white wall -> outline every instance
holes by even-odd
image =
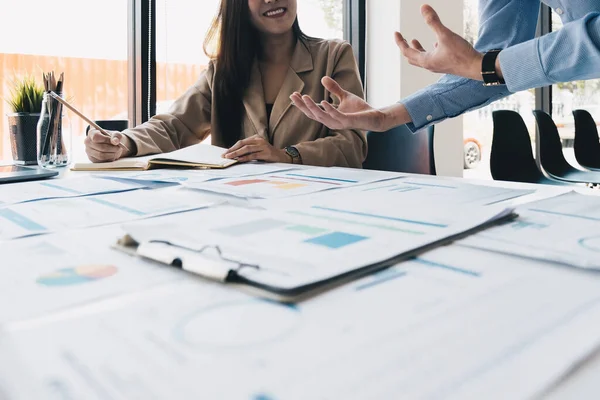
[[[369,102],[378,107],[389,105],[439,79],[439,75],[411,66],[402,57],[394,41],[394,31],[400,31],[408,40],[417,39],[427,48],[431,48],[435,40],[435,35],[422,19],[420,12],[422,2],[414,0],[367,0],[367,94]],[[462,118],[459,117],[436,125],[435,136],[435,149],[436,167],[438,175],[455,176],[462,176],[463,168],[463,131]],[[463,0],[429,0],[428,4],[436,9],[443,23],[456,32],[463,33]]]

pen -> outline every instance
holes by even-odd
[[[85,121],[91,126],[101,132],[105,137],[112,138],[112,135],[84,115],[73,106],[68,103],[54,92],[50,90],[49,95],[60,103],[71,110],[73,112]],[[123,147],[128,153],[130,150],[124,144],[120,142],[119,145]]]

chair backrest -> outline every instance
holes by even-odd
[[[562,176],[574,169],[566,160],[564,156],[560,136],[558,129],[551,116],[546,112],[539,110],[534,110],[533,113],[537,122],[539,135],[538,140],[540,163],[541,167],[550,174],[556,176]]]
[[[414,133],[405,125],[401,125],[385,132],[367,132],[368,150],[368,155],[362,167],[366,169],[411,173],[436,175],[434,153],[434,125]]]
[[[600,168],[600,141],[595,120],[589,112],[585,110],[574,110],[573,114],[575,122],[575,133],[574,150],[575,156],[579,164],[585,167],[594,168]]]
[[[546,179],[539,169],[535,161],[532,149],[531,139],[526,125],[521,116],[517,112],[508,110],[498,110],[492,112],[493,120],[493,136],[490,160],[490,167],[492,176],[495,180],[534,183],[542,182]]]

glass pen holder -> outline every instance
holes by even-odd
[[[44,93],[40,117],[37,126],[37,157],[38,165],[44,168],[52,168],[68,166],[72,160],[72,140],[71,123],[66,111],[62,104],[47,93]],[[62,93],[59,93],[60,97],[64,98]]]

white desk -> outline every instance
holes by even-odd
[[[555,399],[592,398],[592,394],[600,393],[600,381],[597,377],[600,375],[600,348],[598,351],[578,368],[570,375],[548,393],[544,398]],[[469,183],[500,187],[527,189],[539,189],[537,194],[525,197],[512,202],[513,204],[564,193],[572,189],[565,187],[541,186],[537,185],[492,181],[483,181],[467,180]],[[61,171],[60,177],[55,179],[65,179],[90,173],[75,172],[65,169]],[[587,194],[600,194],[600,191],[595,191],[588,189],[582,188]],[[242,199],[239,204],[243,204]],[[509,381],[506,385],[510,385]],[[103,174],[99,172],[97,174]]]

